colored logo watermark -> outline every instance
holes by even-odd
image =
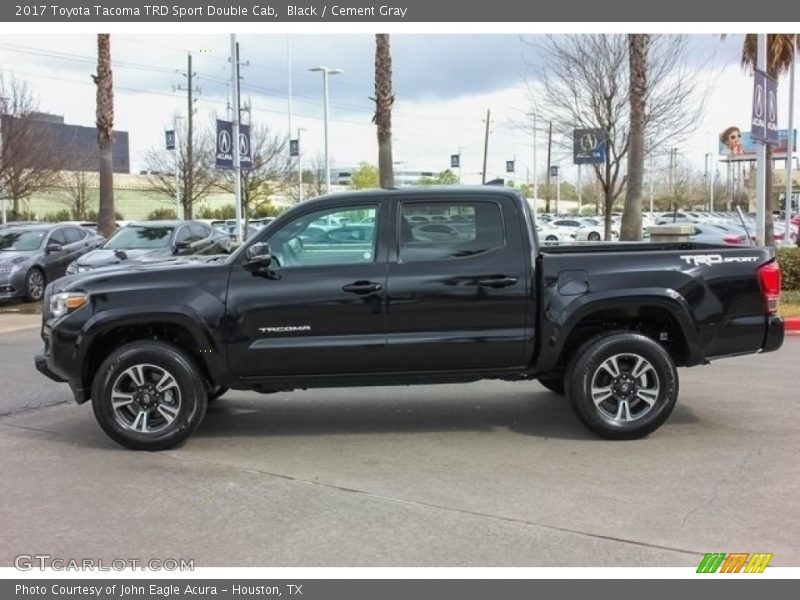
[[[696,573],[763,573],[773,557],[773,553],[706,553],[700,563],[697,569]]]

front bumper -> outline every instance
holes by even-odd
[[[766,333],[762,347],[761,352],[769,352],[777,350],[782,346],[784,339],[784,321],[782,317],[768,317]]]
[[[71,377],[65,368],[70,362],[63,362],[59,365],[54,346],[52,341],[53,337],[46,324],[42,330],[42,338],[44,342],[44,348],[34,356],[34,363],[37,370],[51,380],[61,383],[67,382],[73,394],[75,402],[79,404],[86,402],[88,398],[83,387],[83,383],[80,378]],[[61,358],[68,358],[69,354],[64,347],[59,351],[64,356]]]
[[[34,356],[34,361],[36,369],[51,380],[61,383],[66,382],[66,379],[54,372],[48,364],[48,359],[47,350],[43,349]]]
[[[18,298],[24,296],[24,283],[25,279],[24,274],[15,271],[10,273],[4,273],[0,274],[0,299],[9,299]]]

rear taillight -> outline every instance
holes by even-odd
[[[762,293],[765,303],[766,310],[769,315],[776,315],[778,310],[780,291],[780,283],[781,285],[779,265],[775,260],[760,267],[757,272]]]
[[[731,245],[740,245],[744,244],[745,240],[745,236],[736,236],[731,235],[723,237],[723,243]]]

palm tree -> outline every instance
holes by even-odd
[[[99,193],[98,230],[107,237],[112,234],[115,227],[114,220],[115,216],[114,207],[113,184],[113,127],[114,113],[113,90],[110,50],[110,34],[97,34],[98,47],[97,56],[97,74],[92,76],[97,88],[96,93],[96,122],[100,160],[99,171]]]
[[[798,34],[768,34],[767,39],[767,74],[776,79],[789,70],[795,53],[795,39]],[[772,191],[773,171],[773,154],[771,145],[766,145],[766,158],[767,168],[765,173],[767,194],[766,201],[766,213],[769,218],[765,219],[764,243],[767,247],[774,245],[774,239],[773,222],[771,216],[776,208],[775,201]],[[747,69],[754,69],[757,65],[757,34],[746,34],[743,45],[741,62],[743,67]]]
[[[391,112],[394,99],[392,92],[392,76],[389,34],[376,34],[375,75],[375,97],[371,99],[376,103],[376,109],[373,121],[377,127],[379,175],[379,180],[381,188],[394,188],[391,128]]]
[[[629,141],[627,164],[627,185],[620,236],[622,240],[636,241],[641,240],[642,225],[641,204],[645,150],[644,143],[646,122],[647,80],[647,69],[650,34],[629,34],[629,92],[630,114]]]

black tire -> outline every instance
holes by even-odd
[[[589,233],[587,237],[589,241],[600,241],[601,238],[599,233],[593,231]]]
[[[673,410],[678,397],[679,381],[674,361],[662,346],[647,336],[629,331],[600,335],[584,344],[572,360],[566,375],[566,392],[576,415],[584,425],[599,436],[609,439],[638,439],[654,431],[664,423]],[[618,376],[611,375],[615,369]]]
[[[37,267],[32,267],[26,275],[25,280],[24,300],[28,302],[38,301],[42,299],[46,283],[46,277],[43,271]]]
[[[115,350],[101,365],[94,378],[92,390],[92,401],[95,417],[106,434],[116,442],[131,449],[155,451],[174,447],[184,441],[201,422],[206,410],[208,392],[205,381],[192,359],[181,349],[171,344],[157,341],[139,341],[127,344]],[[156,385],[160,373],[165,373],[171,377],[164,386],[166,391],[159,393],[160,384]],[[112,393],[121,401],[115,410],[112,401]],[[148,432],[148,424],[154,425]],[[137,385],[137,379],[143,384]]]
[[[218,399],[222,396],[229,391],[229,388],[222,386],[214,386],[208,389],[208,403],[212,402]]]
[[[542,386],[555,393],[563,396],[565,393],[565,382],[563,376],[552,376],[539,378],[537,380]]]

